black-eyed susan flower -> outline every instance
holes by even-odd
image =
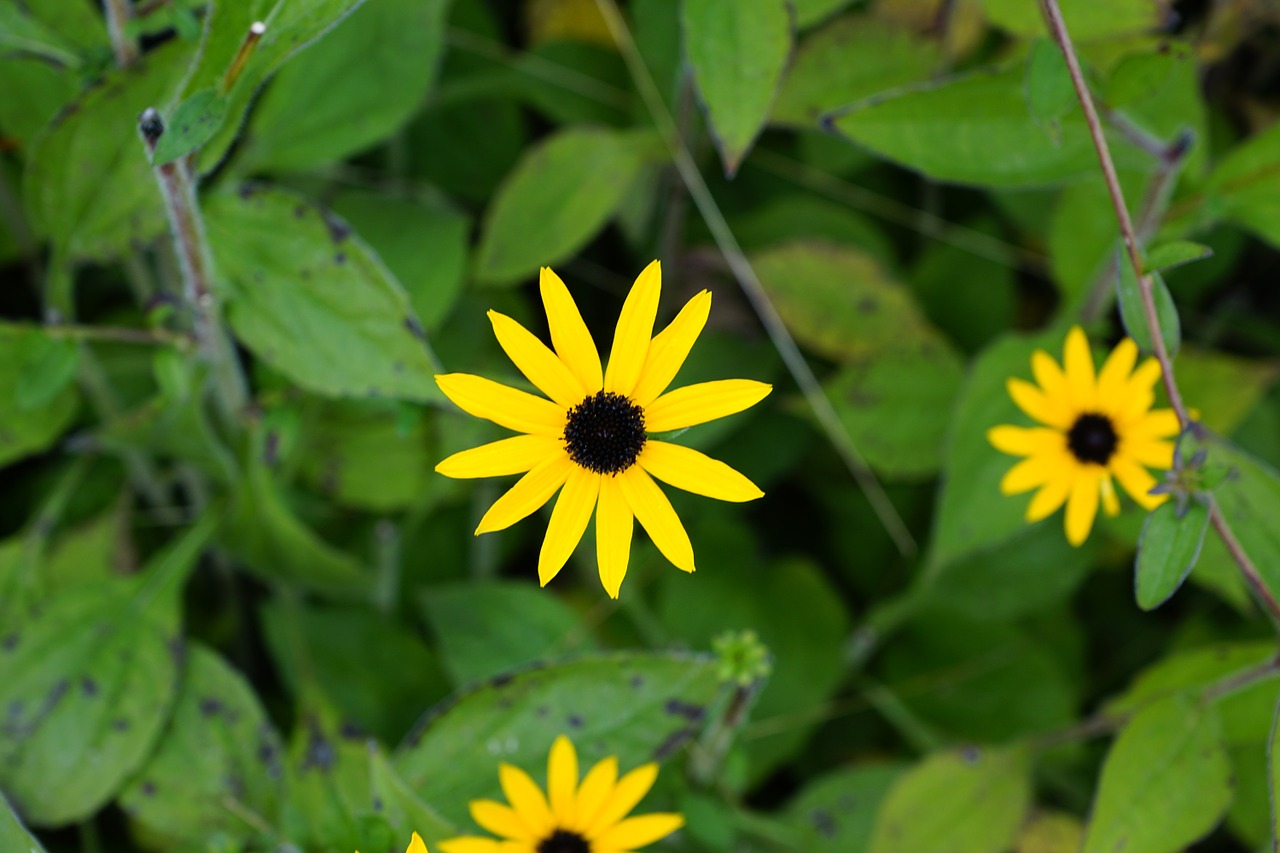
[[[676,513],[655,480],[704,496],[738,502],[761,498],[762,492],[738,471],[693,449],[650,437],[714,420],[749,408],[771,392],[769,384],[743,379],[711,381],[667,391],[708,319],[712,294],[704,290],[689,301],[665,330],[651,339],[660,293],[660,264],[655,260],[640,274],[625,301],[615,331],[607,368],[603,370],[595,343],[563,281],[548,268],[541,269],[540,290],[548,321],[553,350],[511,318],[491,310],[488,314],[500,345],[515,365],[546,399],[468,373],[436,376],[441,390],[464,411],[523,434],[450,455],[434,470],[455,479],[524,474],[485,514],[474,533],[500,531],[533,513],[559,491],[539,556],[539,580],[544,585],[559,572],[578,544],[594,512],[598,569],[605,591],[616,598],[628,564],[634,519],[638,519],[660,552],[677,567],[691,573],[695,567],[692,545]]]
[[[1154,357],[1135,367],[1138,347],[1127,337],[1116,346],[1097,375],[1087,339],[1080,327],[1073,327],[1067,335],[1062,366],[1041,349],[1031,356],[1035,384],[1012,377],[1007,382],[1008,392],[1021,410],[1044,426],[1026,428],[1004,424],[988,430],[987,439],[1000,451],[1025,458],[1008,471],[999,485],[1003,494],[1011,495],[1036,490],[1025,515],[1029,523],[1043,519],[1066,503],[1065,529],[1068,542],[1078,546],[1087,538],[1100,504],[1111,517],[1120,512],[1113,476],[1140,506],[1151,510],[1166,498],[1149,492],[1157,483],[1146,467],[1165,469],[1171,467],[1174,445],[1169,439],[1180,431],[1177,417],[1171,409],[1151,409],[1155,399],[1154,387],[1162,372]]]
[[[683,826],[683,816],[673,813],[656,813],[627,817],[656,781],[658,765],[649,763],[618,777],[618,760],[612,756],[597,763],[579,782],[578,758],[572,742],[561,734],[553,744],[548,758],[546,795],[525,771],[507,763],[499,766],[499,781],[509,805],[490,800],[471,801],[470,812],[476,823],[498,839],[472,836],[450,839],[439,844],[443,853],[628,853],[655,842]]]
[[[413,832],[410,843],[406,849],[406,853],[428,853],[427,847],[418,833]]]

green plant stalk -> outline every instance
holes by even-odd
[[[119,67],[127,67],[137,60],[139,53],[137,41],[126,33],[126,26],[133,16],[127,0],[104,0],[103,4],[106,20],[116,62]]]
[[[1138,239],[1128,212],[1101,124],[1058,4],[1057,0],[1041,0],[1041,7],[1053,39],[1063,54],[1079,101],[1085,115],[1122,234],[1129,260],[1137,277],[1147,326],[1151,336],[1154,353],[1161,367],[1161,375],[1170,403],[1184,431],[1192,425],[1192,420],[1186,408],[1177,385],[1172,359],[1165,345],[1155,304],[1151,276],[1144,275]],[[1275,624],[1280,628],[1280,603],[1264,582],[1258,570],[1238,540],[1216,502],[1210,500],[1210,522],[1235,561],[1245,579],[1264,606]]]
[[[164,201],[174,245],[182,275],[184,297],[194,316],[196,339],[203,356],[211,365],[219,404],[227,427],[234,430],[248,402],[247,386],[232,345],[222,325],[218,304],[212,293],[213,263],[201,215],[197,204],[194,184],[184,157],[153,168]],[[157,112],[149,108],[141,117],[139,129],[150,156],[165,129]]]
[[[615,0],[595,0],[605,20],[644,102],[689,193],[744,294],[751,304],[825,434],[863,492],[902,556],[911,557],[918,551],[918,546],[903,520],[841,422],[834,408],[772,303],[714,199],[639,53]]]

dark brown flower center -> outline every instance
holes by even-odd
[[[582,836],[574,832],[558,828],[553,834],[539,843],[536,849],[538,853],[591,853],[590,843]]]
[[[1113,423],[1109,417],[1094,413],[1087,413],[1079,416],[1067,433],[1067,442],[1069,450],[1081,463],[1107,464],[1117,448],[1118,438]]]
[[[646,441],[643,410],[628,398],[617,393],[600,391],[569,410],[563,437],[568,455],[579,466],[600,474],[618,474],[634,465]]]

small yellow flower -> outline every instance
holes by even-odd
[[[561,734],[552,745],[548,762],[547,797],[526,772],[507,763],[499,766],[499,781],[510,806],[489,799],[470,802],[471,815],[477,824],[500,838],[460,837],[441,842],[442,853],[626,853],[655,842],[683,826],[683,816],[673,813],[658,813],[627,817],[656,781],[658,766],[650,762],[618,778],[617,757],[609,757],[596,764],[579,783],[578,759],[572,742]]]
[[[554,351],[511,318],[491,310],[488,314],[500,345],[525,377],[549,400],[468,373],[435,376],[441,390],[464,411],[524,434],[457,453],[442,461],[434,470],[452,478],[525,475],[493,504],[477,526],[476,535],[504,529],[534,512],[560,490],[539,555],[539,580],[544,586],[560,571],[579,542],[595,510],[597,563],[602,584],[610,596],[616,598],[628,565],[634,518],[638,519],[660,552],[677,567],[690,573],[695,569],[692,545],[675,511],[654,478],[674,487],[717,499],[739,502],[762,497],[762,492],[738,471],[691,448],[650,438],[649,434],[678,430],[742,411],[763,399],[772,389],[768,384],[742,379],[705,382],[666,392],[707,321],[712,295],[704,290],[690,300],[665,330],[651,339],[660,294],[660,264],[655,260],[641,273],[625,301],[616,328],[607,370],[603,370],[596,346],[565,284],[548,268],[541,269],[540,288]]]
[[[1026,428],[1002,424],[987,431],[988,440],[1000,451],[1025,458],[1006,473],[999,487],[1007,496],[1038,489],[1027,508],[1027,522],[1042,520],[1066,503],[1065,530],[1069,543],[1079,546],[1088,536],[1100,503],[1111,517],[1120,512],[1113,475],[1137,503],[1150,511],[1166,498],[1149,494],[1156,481],[1144,466],[1166,469],[1172,465],[1173,443],[1167,439],[1180,432],[1177,417],[1171,409],[1152,410],[1155,384],[1162,373],[1154,357],[1135,368],[1138,351],[1134,342],[1126,338],[1116,346],[1097,375],[1086,335],[1079,327],[1073,327],[1066,338],[1062,368],[1048,353],[1038,349],[1031,358],[1036,384],[1010,377],[1006,388],[1019,408],[1044,426]]]
[[[417,832],[413,832],[411,840],[406,850],[406,853],[428,853],[427,847]]]

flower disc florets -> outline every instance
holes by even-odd
[[[1084,413],[1077,418],[1068,431],[1067,442],[1069,450],[1081,463],[1090,463],[1105,465],[1109,462],[1117,447],[1118,439],[1112,420],[1105,415],[1094,413]]]
[[[595,473],[615,475],[627,470],[634,465],[647,440],[643,410],[626,397],[616,393],[601,391],[590,396],[569,410],[563,437],[566,451],[574,463]]]
[[[552,835],[539,843],[537,847],[537,853],[591,853],[590,845],[582,836],[575,832],[562,829],[557,829]]]

